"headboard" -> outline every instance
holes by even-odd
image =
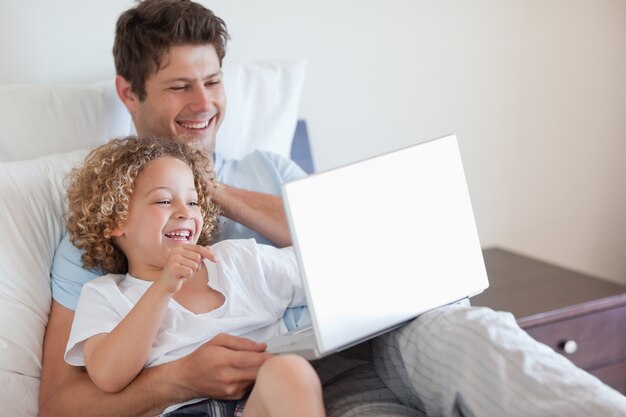
[[[290,155],[292,160],[296,162],[308,175],[315,171],[310,145],[307,125],[305,120],[298,120],[291,147]]]

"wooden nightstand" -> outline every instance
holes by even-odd
[[[495,310],[509,311],[513,313],[521,327],[533,337],[567,357],[578,366],[588,371],[619,391],[626,394],[626,286],[606,281],[497,248],[490,248],[483,251],[490,287],[483,293],[472,298],[472,305],[490,307]]]

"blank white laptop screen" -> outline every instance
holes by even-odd
[[[456,137],[447,136],[311,176],[283,185],[283,198],[307,296],[318,351],[323,355],[346,347],[410,319],[430,309],[456,301],[484,290],[488,285],[482,254]]]

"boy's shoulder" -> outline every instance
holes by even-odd
[[[126,275],[124,274],[114,274],[110,273],[99,277],[95,278],[84,284],[84,287],[88,287],[94,289],[99,288],[103,288],[103,289],[107,288],[116,287],[125,279]]]
[[[246,267],[251,267],[253,270],[256,266],[264,269],[269,265],[285,262],[290,263],[295,262],[295,254],[293,246],[282,248],[277,248],[273,246],[257,242],[256,239],[228,239],[215,243],[211,247],[218,261],[217,264],[218,269],[233,268],[240,270]]]
[[[218,259],[225,256],[226,258],[239,255],[254,254],[260,244],[253,238],[247,239],[226,239],[215,243],[211,245],[211,248]]]

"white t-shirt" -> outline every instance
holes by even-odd
[[[256,341],[262,341],[287,331],[282,318],[286,308],[306,304],[305,297],[293,248],[278,249],[271,246],[259,244],[254,239],[242,240],[226,240],[213,245],[213,251],[218,261],[216,265],[206,260],[209,286],[223,294],[226,302],[220,307],[207,313],[195,314],[171,299],[146,362],[146,366],[154,366],[175,360],[188,354],[219,333],[226,333],[249,338]],[[138,301],[152,283],[126,275],[109,274],[91,281],[83,285],[65,354],[66,363],[77,366],[84,366],[83,345],[85,340],[97,334],[111,332]]]

